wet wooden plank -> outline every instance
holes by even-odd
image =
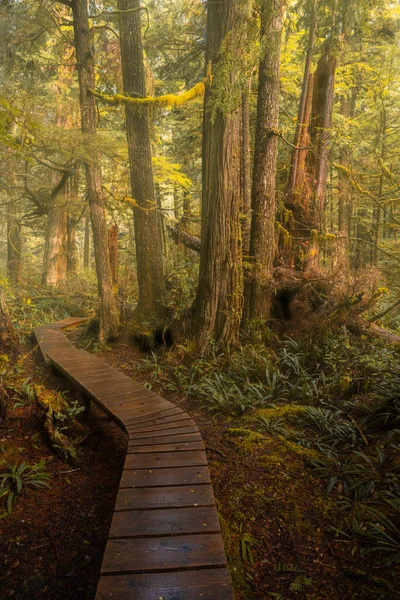
[[[168,453],[173,452],[183,452],[193,450],[204,450],[204,443],[200,440],[198,441],[185,442],[175,443],[154,445],[136,446],[128,446],[128,454],[135,454],[160,452],[164,452]]]
[[[206,456],[204,451],[191,451],[187,452],[179,452],[163,453],[163,452],[147,454],[142,454],[138,455],[134,454],[128,454],[126,458],[125,465],[125,469],[152,469],[172,467],[201,466],[208,464]]]
[[[105,399],[105,401],[110,408],[113,408],[129,402],[133,406],[138,407],[148,405],[152,402],[157,402],[160,398],[159,396],[150,390],[141,386],[137,388],[133,388],[133,390],[129,392],[125,392],[125,394],[121,394]]]
[[[155,431],[166,431],[171,430],[179,428],[183,428],[195,426],[195,422],[191,418],[186,415],[181,416],[177,415],[178,416],[171,421],[168,417],[164,419],[157,419],[158,422],[147,425],[136,425],[133,423],[127,423],[127,427],[128,431],[134,435],[144,433],[151,433]]]
[[[120,489],[125,488],[131,488],[169,486],[194,485],[202,483],[210,483],[210,476],[208,466],[201,466],[199,467],[165,468],[161,469],[136,470],[124,469],[120,481]]]
[[[194,424],[194,422],[187,414],[183,412],[172,415],[165,415],[155,416],[144,423],[137,422],[134,414],[130,415],[124,418],[124,422],[129,429],[129,431],[136,432],[143,431],[145,427],[147,431],[154,430],[155,426],[162,425],[160,426],[168,425],[172,423],[180,424],[183,420],[188,425]]]
[[[214,506],[215,502],[211,484],[199,484],[188,486],[174,486],[150,488],[138,488],[120,489],[117,496],[114,512],[127,510],[168,508],[179,507]]]
[[[152,400],[143,406],[136,407],[133,402],[124,405],[123,407],[119,408],[113,406],[113,411],[124,419],[124,421],[128,424],[129,422],[136,423],[136,419],[144,415],[155,415],[153,418],[158,418],[156,415],[161,414],[165,411],[171,410],[173,408],[173,404],[160,398],[159,400]],[[177,414],[186,414],[182,412]],[[171,415],[164,415],[167,417]]]
[[[233,596],[228,571],[224,568],[216,568],[214,569],[203,569],[195,571],[180,571],[171,573],[127,574],[101,577],[99,583],[95,600],[157,600],[161,599],[166,600],[233,600]]]
[[[180,427],[177,427],[175,422],[172,428],[164,427],[154,429],[154,430],[142,432],[130,431],[128,427],[127,429],[130,440],[143,439],[150,439],[154,437],[159,437],[163,436],[189,434],[195,433],[198,434],[199,432],[197,425],[189,426],[185,425],[185,422],[180,422],[184,424]]]
[[[147,413],[148,407],[143,407],[144,413],[140,414],[139,413],[134,416],[134,424],[145,424],[150,421],[161,416],[166,417],[177,415],[186,414],[182,410],[170,404],[174,408],[167,408],[160,411],[155,412]]]
[[[156,536],[181,534],[190,533],[204,533],[217,532],[220,530],[220,526],[217,512],[214,506],[198,506],[200,507],[182,508],[174,508],[151,510],[135,510],[115,512],[113,518],[109,534],[109,538],[120,538],[155,535]]]
[[[147,538],[120,540],[108,540],[100,574],[128,572],[158,571],[185,568],[195,568],[211,566],[226,566],[226,559],[221,536],[217,534],[201,534],[173,537]]]
[[[160,446],[164,444],[168,445],[173,443],[202,441],[200,433],[188,433],[186,434],[177,435],[169,436],[159,436],[152,438],[133,439],[129,439],[128,446],[130,448],[136,448],[150,444],[156,444],[160,445]]]

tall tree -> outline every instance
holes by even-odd
[[[89,91],[95,87],[95,70],[93,42],[89,25],[87,0],[72,0],[74,34],[79,84],[81,119],[81,129],[88,143],[88,151],[91,155],[91,160],[85,160],[85,170],[92,226],[98,288],[100,299],[100,339],[114,338],[118,333],[118,312],[113,290],[107,239],[107,229],[104,208],[100,155],[95,143],[97,114],[95,100]]]
[[[252,194],[252,212],[250,246],[251,271],[249,285],[249,294],[245,294],[250,304],[246,312],[251,319],[266,319],[269,315],[271,291],[270,287],[275,249],[274,235],[276,206],[276,168],[278,139],[277,134],[279,114],[280,64],[280,52],[285,0],[264,0],[261,5],[260,57],[256,129]]]
[[[135,239],[139,296],[135,315],[139,320],[150,321],[156,320],[164,315],[166,293],[164,275],[162,230],[160,226],[160,216],[157,206],[152,166],[149,112],[149,107],[125,104],[126,122],[126,133],[128,145],[132,194],[135,201],[134,216]],[[125,95],[135,98],[146,98],[146,84],[141,35],[141,9],[140,0],[118,0],[122,72]]]
[[[212,337],[219,346],[227,347],[238,339],[243,303],[242,254],[240,236],[240,212],[241,202],[240,187],[241,164],[239,148],[240,144],[239,136],[241,119],[242,88],[241,71],[242,64],[241,47],[244,39],[249,3],[245,0],[208,0],[206,63],[208,82],[205,94],[203,136],[203,173],[201,247],[198,290],[194,305],[194,321],[199,350],[205,352]]]

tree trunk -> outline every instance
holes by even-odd
[[[86,216],[85,219],[84,240],[84,269],[89,269],[90,263],[90,221],[88,216]]]
[[[88,90],[95,88],[94,52],[89,25],[87,0],[74,0],[72,4],[74,24],[74,33],[77,63],[79,83],[81,118],[81,131],[91,143],[90,151],[91,161],[85,163],[85,169],[92,225],[97,278],[100,301],[100,322],[99,339],[108,339],[118,336],[118,313],[115,296],[113,292],[107,241],[107,231],[103,199],[100,159],[100,155],[94,142],[96,134],[96,121],[97,117],[95,100]]]
[[[163,244],[160,232],[160,217],[156,201],[152,167],[149,114],[149,107],[137,107],[125,105],[126,131],[129,155],[132,194],[138,206],[134,210],[135,239],[139,296],[135,315],[141,320],[157,320],[164,317],[166,293],[164,275],[163,252]],[[126,95],[142,98],[146,96],[145,77],[141,32],[140,0],[118,0],[118,9],[124,12],[120,14],[120,33],[121,57],[124,91]]]
[[[244,36],[241,25],[245,23],[247,7],[241,0],[224,1],[220,2],[208,1],[206,59],[207,71],[212,73],[212,81],[207,84],[205,96],[203,131],[203,180],[201,246],[198,290],[194,305],[194,327],[200,352],[205,352],[213,336],[217,345],[225,348],[236,342],[238,338],[243,304],[243,283],[240,235],[240,210],[242,202],[240,195],[240,127],[242,94],[237,81],[237,72],[241,67],[241,48]]]
[[[294,197],[299,189],[299,180],[303,179],[304,173],[305,151],[298,149],[306,147],[305,141],[308,140],[308,134],[312,95],[313,81],[311,70],[315,39],[317,21],[316,18],[316,0],[310,0],[309,4],[310,12],[310,23],[307,52],[301,94],[298,111],[298,116],[294,141],[293,143],[295,147],[292,152],[292,156],[286,195],[286,202],[290,204],[294,203],[296,199]]]
[[[241,142],[241,188],[242,204],[241,211],[242,251],[244,257],[248,257],[250,249],[251,210],[251,167],[250,144],[250,117],[249,96],[246,91],[242,96],[241,115],[241,134],[240,138]]]
[[[42,285],[57,287],[65,283],[67,271],[67,218],[64,206],[59,206],[56,199],[54,203],[49,210],[47,216],[47,222],[45,240],[45,247],[43,263]]]
[[[319,61],[314,77],[310,131],[311,152],[307,154],[310,183],[313,191],[312,198],[312,226],[321,234],[324,230],[324,206],[329,165],[329,144],[331,133],[334,93],[334,84],[336,64],[336,60],[328,43]]]
[[[76,274],[78,269],[78,258],[77,241],[76,222],[72,216],[68,216],[67,223],[67,272],[70,274]]]
[[[12,204],[8,205],[7,226],[7,276],[10,281],[14,283],[19,283],[21,278],[22,263],[21,256],[22,248],[21,229],[21,225],[13,213],[14,209]]]
[[[116,223],[108,229],[108,242],[110,261],[110,265],[113,285],[115,288],[118,284],[118,226]]]
[[[183,196],[183,214],[181,220],[181,225],[182,229],[186,230],[190,224],[190,220],[192,216],[192,205],[191,201],[192,197],[189,191],[184,191]],[[189,248],[184,244],[183,251],[185,256],[188,256],[189,252]]]
[[[261,54],[260,58],[257,115],[252,195],[252,211],[250,253],[251,270],[249,283],[251,291],[247,297],[250,305],[246,311],[250,319],[267,319],[269,315],[271,291],[270,287],[275,249],[274,239],[276,204],[276,164],[278,139],[275,132],[278,128],[279,111],[280,69],[280,53],[284,6],[286,0],[275,0],[261,3]]]
[[[18,342],[17,338],[6,303],[2,288],[0,285],[0,353],[6,352],[11,354],[14,358],[17,352]]]

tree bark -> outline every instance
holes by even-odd
[[[126,133],[128,146],[132,194],[137,204],[134,213],[135,239],[139,296],[135,316],[142,321],[157,320],[164,317],[166,293],[164,276],[163,245],[160,224],[160,215],[157,207],[152,167],[149,115],[149,108],[125,105],[126,121]],[[146,96],[145,75],[141,35],[140,0],[118,0],[118,10],[122,11],[119,18],[120,30],[121,57],[124,93],[129,96],[142,98]]]
[[[290,204],[294,203],[296,199],[294,197],[300,186],[299,181],[304,175],[304,171],[305,151],[297,149],[306,147],[305,141],[308,140],[308,134],[311,104],[313,81],[311,70],[314,48],[317,22],[316,15],[316,8],[317,0],[310,0],[309,4],[310,12],[310,23],[307,52],[301,94],[298,111],[298,116],[295,135],[293,144],[296,148],[293,149],[286,195],[286,202]]]
[[[113,292],[107,241],[107,231],[103,199],[101,170],[99,153],[94,142],[96,134],[96,121],[97,117],[95,99],[88,90],[95,88],[94,50],[89,27],[87,0],[72,0],[74,34],[79,84],[81,119],[81,129],[90,146],[91,161],[85,161],[85,169],[92,225],[97,278],[100,301],[100,322],[99,339],[108,339],[116,337],[118,333],[119,319],[115,296]]]
[[[206,87],[204,106],[203,137],[203,176],[201,246],[198,290],[193,309],[193,323],[200,352],[206,351],[212,338],[219,347],[226,348],[238,340],[243,303],[242,257],[240,237],[240,209],[242,202],[240,195],[240,144],[239,138],[242,94],[238,84],[237,70],[241,68],[241,47],[245,33],[244,25],[247,17],[247,5],[241,0],[208,1],[206,59],[207,71],[212,73],[212,80]]]
[[[274,237],[276,205],[276,167],[278,140],[276,133],[279,119],[280,61],[281,40],[285,0],[274,0],[261,3],[261,37],[260,41],[261,51],[260,59],[255,147],[252,194],[252,210],[250,252],[250,291],[248,296],[249,306],[245,311],[251,319],[267,319],[269,315],[271,292],[270,288],[275,250],[275,241]]]
[[[307,154],[310,183],[313,191],[311,211],[313,227],[321,234],[324,230],[324,206],[329,163],[328,159],[332,120],[334,93],[334,85],[336,65],[336,59],[328,43],[318,63],[314,78],[310,132],[311,152]]]
[[[85,219],[84,240],[84,269],[89,269],[90,263],[90,220],[88,216],[86,216]]]
[[[58,287],[66,282],[67,266],[67,218],[64,206],[57,205],[57,198],[47,213],[47,220],[45,240],[45,247],[43,263],[42,285],[56,287]]]
[[[22,263],[21,257],[22,249],[21,229],[21,225],[15,215],[13,207],[11,203],[8,207],[7,224],[7,276],[10,281],[14,283],[19,283],[21,279]]]
[[[201,241],[198,237],[194,236],[187,232],[179,226],[175,227],[167,226],[168,231],[172,238],[178,245],[182,244],[186,247],[200,254],[201,246]]]
[[[247,91],[242,95],[241,116],[241,193],[242,199],[241,218],[242,251],[244,257],[248,257],[250,249],[251,210],[251,167],[250,144],[250,117],[249,96]]]
[[[113,285],[115,288],[118,284],[118,226],[116,223],[108,229],[108,242],[110,261],[110,265]]]
[[[78,258],[77,241],[76,222],[72,216],[68,216],[67,221],[67,273],[72,274],[76,274],[78,269]]]

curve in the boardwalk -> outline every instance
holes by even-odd
[[[96,600],[231,600],[233,596],[204,446],[197,425],[184,411],[133,380],[108,364],[85,351],[75,348],[63,333],[62,329],[82,323],[83,319],[69,318],[59,322],[35,328],[34,332],[45,361],[64,375],[119,424],[128,435],[128,447],[107,544],[105,549],[96,596]]]

